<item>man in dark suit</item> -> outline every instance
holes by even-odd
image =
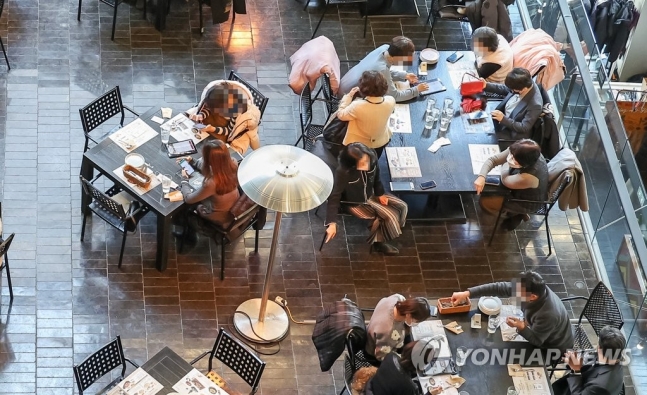
[[[572,352],[568,352],[564,359],[573,371],[552,384],[554,395],[618,395],[623,388],[622,355],[626,346],[626,341],[620,330],[606,325],[600,332],[597,356],[597,361],[591,364],[583,364],[582,358]]]
[[[515,68],[507,75],[503,84],[489,83],[482,79],[484,86],[484,91],[506,97],[491,114],[495,124],[498,139],[512,140],[514,141],[531,137],[532,128],[542,112],[543,100],[539,88],[533,81],[529,71],[523,68]]]

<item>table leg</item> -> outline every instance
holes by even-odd
[[[156,262],[156,266],[159,271],[164,271],[167,267],[168,251],[170,238],[171,228],[172,224],[170,216],[164,216],[158,213],[157,218],[157,243]]]
[[[82,163],[80,171],[80,175],[90,182],[94,178],[94,168],[90,161],[84,156],[82,160]],[[82,187],[81,189],[82,196],[81,205],[81,210],[82,214],[86,212],[91,201],[91,196],[85,193]]]

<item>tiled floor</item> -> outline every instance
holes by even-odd
[[[128,3],[120,7],[115,42],[110,41],[111,9],[95,0],[84,0],[82,22],[76,22],[76,0],[8,0],[0,24],[0,29],[13,68],[8,74],[0,63],[0,159],[5,233],[17,233],[10,255],[16,297],[9,315],[7,287],[3,287],[0,323],[0,394],[72,394],[72,365],[116,335],[121,335],[129,357],[141,363],[166,344],[189,359],[211,345],[220,326],[229,327],[233,311],[240,302],[260,294],[270,241],[272,220],[261,234],[260,261],[247,262],[246,253],[254,246],[252,237],[228,249],[226,280],[218,280],[219,248],[204,240],[187,254],[170,253],[169,269],[160,274],[155,268],[155,218],[146,218],[136,234],[128,237],[123,267],[118,269],[119,236],[99,220],[91,221],[85,243],[79,242],[81,220],[78,175],[84,141],[77,109],[118,83],[126,103],[141,111],[162,102],[180,108],[193,104],[204,84],[223,77],[233,68],[256,84],[270,98],[261,133],[264,144],[296,142],[294,111],[295,95],[287,88],[288,58],[310,35],[319,15],[317,10],[303,11],[303,4],[293,0],[247,1],[249,15],[238,15],[235,25],[212,26],[205,12],[206,33],[199,36],[196,2],[173,1],[165,32],[161,35]],[[296,319],[313,319],[322,306],[347,294],[364,306],[373,306],[380,297],[396,292],[408,295],[444,296],[468,286],[494,280],[507,280],[526,267],[539,270],[558,294],[583,294],[597,282],[576,213],[558,213],[550,218],[556,254],[548,258],[546,234],[529,223],[515,233],[501,233],[490,248],[484,240],[491,232],[493,219],[479,214],[471,196],[466,197],[469,221],[463,225],[407,226],[397,243],[402,255],[393,258],[370,254],[364,239],[367,233],[363,222],[345,216],[345,229],[320,253],[315,250],[323,233],[322,220],[310,213],[286,216],[282,227],[278,260],[273,274],[271,296],[280,295],[287,299]],[[277,355],[263,357],[268,363],[262,382],[261,394],[332,394],[340,391],[341,371],[321,373],[311,340],[312,326],[294,325]],[[329,13],[319,31],[333,40],[341,58],[358,59],[369,50],[399,34],[409,35],[421,49],[427,39],[426,6],[418,19],[372,19],[366,39],[361,37],[362,22],[354,6]],[[434,31],[438,49],[465,49],[469,27],[439,22]]]

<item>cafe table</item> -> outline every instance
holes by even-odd
[[[419,76],[420,80],[439,79],[445,87],[445,91],[423,96],[401,104],[408,105],[411,122],[411,133],[394,133],[385,153],[379,160],[381,178],[386,189],[406,202],[409,207],[408,220],[466,222],[466,217],[460,194],[475,194],[473,183],[476,177],[472,169],[469,144],[491,144],[498,145],[498,140],[494,132],[494,126],[488,112],[487,125],[471,126],[466,119],[467,115],[461,113],[460,109],[461,97],[459,87],[460,80],[467,71],[476,74],[474,67],[474,55],[471,51],[460,52],[464,57],[452,65],[445,59],[454,52],[448,51],[439,51],[440,57],[437,64],[428,66],[428,76]],[[390,171],[388,163],[388,147],[414,147],[419,164],[421,177],[395,177]],[[442,113],[444,98],[453,98],[454,114],[447,132],[440,132],[438,120],[431,130],[424,128],[427,102],[432,97]],[[434,141],[440,137],[445,137],[452,141],[450,145],[442,146],[435,154],[428,150]],[[413,190],[391,190],[390,181],[399,182],[413,183]],[[410,72],[418,75],[419,53],[415,52],[411,65],[403,67]],[[422,190],[420,183],[434,180],[437,186],[431,189]],[[488,110],[496,108],[496,102],[488,102]]]
[[[488,316],[481,313],[481,329],[471,329],[471,319],[473,315],[480,312],[475,308],[468,312],[453,314],[441,314],[431,320],[441,320],[444,326],[455,321],[462,328],[463,332],[459,334],[455,334],[446,329],[444,330],[454,361],[456,356],[456,349],[462,346],[467,348],[472,353],[476,353],[473,360],[471,353],[467,358],[466,364],[459,368],[458,374],[466,380],[458,390],[465,391],[472,395],[506,395],[508,387],[513,386],[513,379],[509,375],[506,360],[502,361],[489,357],[495,353],[508,356],[513,355],[513,362],[518,363],[525,368],[532,368],[545,378],[546,388],[541,393],[553,393],[548,378],[548,374],[544,364],[539,364],[537,356],[542,352],[527,342],[503,341],[501,329],[497,329],[493,335],[487,332]],[[428,377],[421,376],[420,381],[423,388],[427,385]],[[473,363],[485,360],[487,354],[487,363]],[[477,300],[472,300],[472,306],[476,305]],[[413,335],[414,340],[419,340]]]
[[[157,232],[156,265],[158,270],[163,271],[167,268],[168,250],[171,245],[170,238],[173,216],[182,212],[186,207],[184,201],[172,202],[163,197],[161,184],[147,192],[140,195],[126,182],[115,174],[114,170],[123,165],[127,152],[107,136],[102,142],[89,150],[84,154],[81,168],[81,175],[88,180],[92,180],[94,171],[96,170],[126,191],[134,198],[149,207],[151,211],[157,218]],[[155,174],[159,173],[169,175],[176,184],[181,184],[180,168],[175,159],[169,158],[159,135],[160,125],[152,120],[153,115],[161,118],[161,106],[155,106],[138,117],[159,134],[132,151],[141,154]],[[198,153],[190,155],[196,159],[201,156],[201,149],[205,140],[214,139],[209,137],[196,146]],[[85,211],[90,201],[90,197],[82,193],[82,207]],[[171,136],[169,142],[177,141]],[[173,112],[174,117],[177,112]]]

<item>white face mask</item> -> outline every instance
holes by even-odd
[[[519,168],[523,167],[514,159],[514,156],[510,153],[507,157],[507,162],[510,168]]]

